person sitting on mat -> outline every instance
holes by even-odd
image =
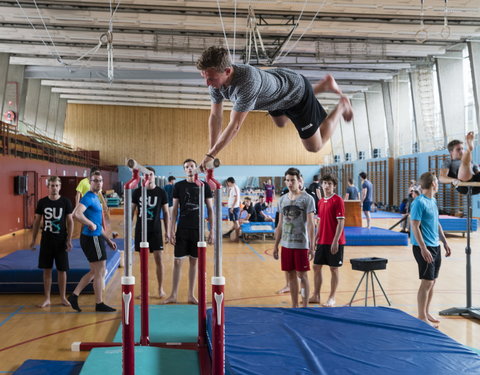
[[[246,212],[246,216],[244,219],[240,219],[240,223],[247,222],[255,222],[255,212],[250,197],[245,197],[243,204],[242,210],[240,214],[241,217],[244,210]]]
[[[344,246],[346,242],[344,233],[345,213],[344,200],[338,195],[334,193],[337,186],[337,180],[335,176],[328,174],[321,176],[321,183],[325,196],[319,200],[317,207],[317,214],[319,219],[316,240],[316,248],[313,268],[314,270],[314,292],[308,303],[320,303],[320,293],[322,281],[322,269],[323,265],[329,265],[331,274],[331,287],[329,296],[327,302],[322,305],[326,307],[335,307],[335,296],[339,281],[339,268],[343,263]]]
[[[342,116],[345,121],[351,121],[353,113],[349,99],[344,95],[332,76],[328,75],[313,87],[305,77],[289,69],[279,68],[264,70],[248,65],[231,63],[228,50],[222,47],[213,46],[206,49],[198,60],[196,65],[209,88],[211,102],[211,110],[209,120],[209,133],[210,147],[200,165],[203,170],[207,162],[216,157],[236,136],[250,111],[257,110],[267,110],[277,127],[284,127],[290,119],[295,125],[304,146],[309,152],[318,152],[328,142]],[[328,116],[314,95],[326,92],[337,93],[340,97],[338,104]],[[233,107],[227,127],[222,131],[223,117],[223,99],[228,99],[233,102]]]
[[[255,221],[258,222],[273,222],[274,220],[273,218],[265,214],[264,212],[267,208],[267,206],[265,202],[265,199],[263,195],[259,195],[258,200],[254,207],[255,215]]]
[[[447,148],[450,154],[450,160],[446,160],[441,167],[439,181],[446,184],[450,183],[455,186],[462,181],[480,182],[480,169],[478,165],[472,162],[471,154],[473,150],[474,135],[473,131],[466,134],[466,140],[467,148],[465,149],[462,141],[456,139],[449,142]],[[455,188],[460,193],[465,195],[469,189],[463,185]],[[480,193],[480,187],[472,187],[472,193],[476,194]]]
[[[195,172],[197,165],[195,161],[191,159],[186,159],[182,165],[188,178],[175,184],[173,192],[173,201],[172,220],[170,220],[170,241],[174,247],[174,265],[173,272],[172,291],[170,295],[164,302],[165,304],[176,303],[181,272],[182,263],[187,256],[189,257],[188,298],[188,303],[193,304],[198,304],[198,300],[194,295],[194,289],[196,277],[198,256],[198,248],[200,220],[199,216],[200,212],[199,197],[200,190],[194,181]],[[213,195],[209,185],[205,183],[205,203],[207,208],[209,227],[213,229]],[[210,244],[213,244],[213,234],[211,230],[206,241]],[[180,210],[178,222],[175,219],[179,210]]]
[[[411,223],[411,242],[413,246],[413,254],[418,265],[419,278],[421,281],[417,296],[418,310],[418,318],[431,325],[437,328],[439,320],[430,314],[429,309],[433,294],[433,289],[440,270],[441,262],[441,250],[439,244],[439,240],[443,243],[446,257],[450,256],[451,250],[447,242],[441,226],[439,222],[439,215],[436,200],[434,196],[438,191],[438,181],[434,174],[430,172],[426,172],[420,176],[420,182],[422,190],[422,194],[412,202],[410,213]]]
[[[72,249],[72,236],[74,223],[72,215],[73,209],[71,201],[68,198],[60,196],[61,182],[60,178],[56,176],[48,177],[48,196],[39,200],[35,211],[30,248],[35,251],[35,244],[41,221],[43,217],[43,226],[38,263],[38,268],[43,269],[43,276],[45,300],[39,307],[43,308],[49,306],[51,302],[50,298],[51,292],[53,261],[57,269],[59,292],[62,304],[66,306],[70,306],[66,296],[67,271],[69,270],[68,252]]]
[[[281,265],[282,271],[287,271],[289,276],[289,285],[293,308],[298,307],[298,298],[299,290],[297,276],[301,281],[302,306],[307,308],[309,293],[309,283],[307,273],[310,269],[310,261],[313,257],[315,245],[314,222],[314,215],[315,211],[314,200],[309,194],[299,189],[302,178],[300,172],[297,168],[289,168],[285,173],[285,182],[289,190],[288,194],[284,195],[280,198],[278,203],[279,219],[278,225],[275,231],[275,241],[273,255],[275,259],[279,260],[279,245],[281,245]]]

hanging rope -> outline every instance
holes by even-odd
[[[447,16],[448,12],[448,0],[444,0],[444,24],[440,33],[440,34],[443,39],[447,39],[450,37],[451,31],[449,26],[448,25],[448,20]]]
[[[428,32],[425,27],[424,24],[424,0],[420,0],[421,2],[421,12],[420,27],[415,36],[417,43],[422,43],[426,41],[428,37]]]
[[[308,25],[305,29],[292,46],[293,47],[289,48],[287,52],[286,52],[282,55],[279,54],[278,59],[277,57],[276,61],[280,61],[284,58],[293,50],[304,35],[307,31],[309,31],[313,24],[313,23],[323,7],[325,6],[327,0],[323,0],[319,7],[319,8]],[[275,63],[275,61],[271,64]]]
[[[237,10],[237,0],[234,0],[234,21],[233,40],[233,52],[231,61],[233,65],[234,61],[235,63],[236,47],[236,24],[237,14],[236,16]]]
[[[231,55],[227,37],[226,34],[224,23],[221,10],[220,4],[219,0],[216,0],[218,10],[221,23],[224,37],[225,44],[227,48],[229,54],[230,60],[232,60],[232,56]]]

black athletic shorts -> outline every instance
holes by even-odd
[[[462,194],[467,194],[468,192],[468,187],[464,186],[460,186],[456,188],[457,191]],[[474,174],[470,180],[467,182],[480,182],[480,173],[476,173],[478,174]],[[472,187],[472,195],[475,195],[480,193],[480,187]]]
[[[83,251],[89,262],[95,262],[105,260],[107,259],[105,245],[105,239],[101,236],[87,236],[81,233],[80,240],[80,244]]]
[[[176,234],[176,238],[174,254],[174,258],[182,258],[188,256],[198,258],[198,247],[197,249],[199,238],[199,230],[195,229],[177,229]]]
[[[55,260],[55,266],[58,271],[68,271],[69,269],[68,253],[66,250],[66,238],[61,239],[43,238],[42,236],[39,255],[38,262],[38,268],[43,269],[53,269],[53,263]]]
[[[314,260],[314,264],[319,265],[327,265],[331,267],[340,267],[343,265],[344,245],[338,245],[338,251],[335,255],[331,253],[331,245],[317,244]]]
[[[153,253],[154,251],[163,250],[163,237],[161,232],[147,232],[147,240],[149,244],[150,253]],[[135,249],[136,251],[140,251],[141,234],[136,233],[135,238]]]
[[[301,138],[306,139],[314,135],[321,124],[327,116],[325,109],[321,105],[315,96],[311,84],[306,78],[302,76],[305,82],[305,92],[301,102],[286,110],[281,110],[269,111],[269,114],[273,117],[278,117],[284,115],[288,117],[294,124]]]
[[[421,251],[419,246],[413,245],[413,253],[416,261],[418,265],[419,279],[432,280],[437,279],[441,265],[441,250],[440,246],[433,247],[427,246],[427,250],[428,249],[432,255],[433,259],[433,263],[427,263],[421,255]]]

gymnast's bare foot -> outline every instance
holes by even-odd
[[[466,141],[467,150],[471,152],[473,151],[474,147],[474,140],[475,136],[473,131],[469,131],[471,132],[468,132],[465,139]]]
[[[194,296],[190,296],[188,299],[188,304],[198,305],[198,301],[196,297]]]
[[[343,110],[342,115],[345,121],[349,122],[350,121],[353,119],[353,110],[350,101],[347,97],[343,96],[340,99],[338,106],[343,106]]]
[[[312,297],[310,298],[308,302],[313,304],[316,303],[320,303],[320,296],[318,295],[312,295]]]
[[[166,295],[166,294],[162,288],[159,292],[158,298],[161,299],[165,297]]]
[[[329,298],[326,303],[322,304],[323,307],[334,307],[336,303],[335,299],[331,298]]]
[[[71,306],[71,305],[67,299],[66,298],[62,298],[61,301],[61,302],[63,306],[67,306],[67,307]]]
[[[290,290],[289,286],[286,286],[276,292],[276,294],[280,294],[289,293],[290,291]]]
[[[427,316],[428,321],[434,323],[438,324],[439,322],[440,324],[440,320],[434,316],[428,313]]]
[[[339,95],[343,95],[343,94],[335,80],[333,76],[331,75],[327,75],[324,79],[312,87],[315,95],[325,92],[330,92],[335,93]]]
[[[50,306],[51,302],[50,299],[46,299],[42,304],[37,305],[37,307],[42,308],[44,308]]]
[[[440,326],[436,323],[431,322],[430,323],[428,319],[419,319],[421,320],[428,324],[429,325],[433,327],[438,329],[439,327]]]
[[[168,298],[161,302],[164,304],[173,304],[177,303],[177,297],[172,295],[168,297]]]

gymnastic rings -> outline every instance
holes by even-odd
[[[4,112],[4,117],[7,122],[13,123],[15,121],[16,117],[16,113],[13,111],[9,111],[11,110]]]
[[[427,40],[428,36],[428,31],[424,28],[420,28],[415,35],[415,39],[417,43],[423,43]]]
[[[447,25],[443,27],[440,33],[440,34],[443,39],[447,39],[449,38],[451,34],[451,30],[449,26]]]

